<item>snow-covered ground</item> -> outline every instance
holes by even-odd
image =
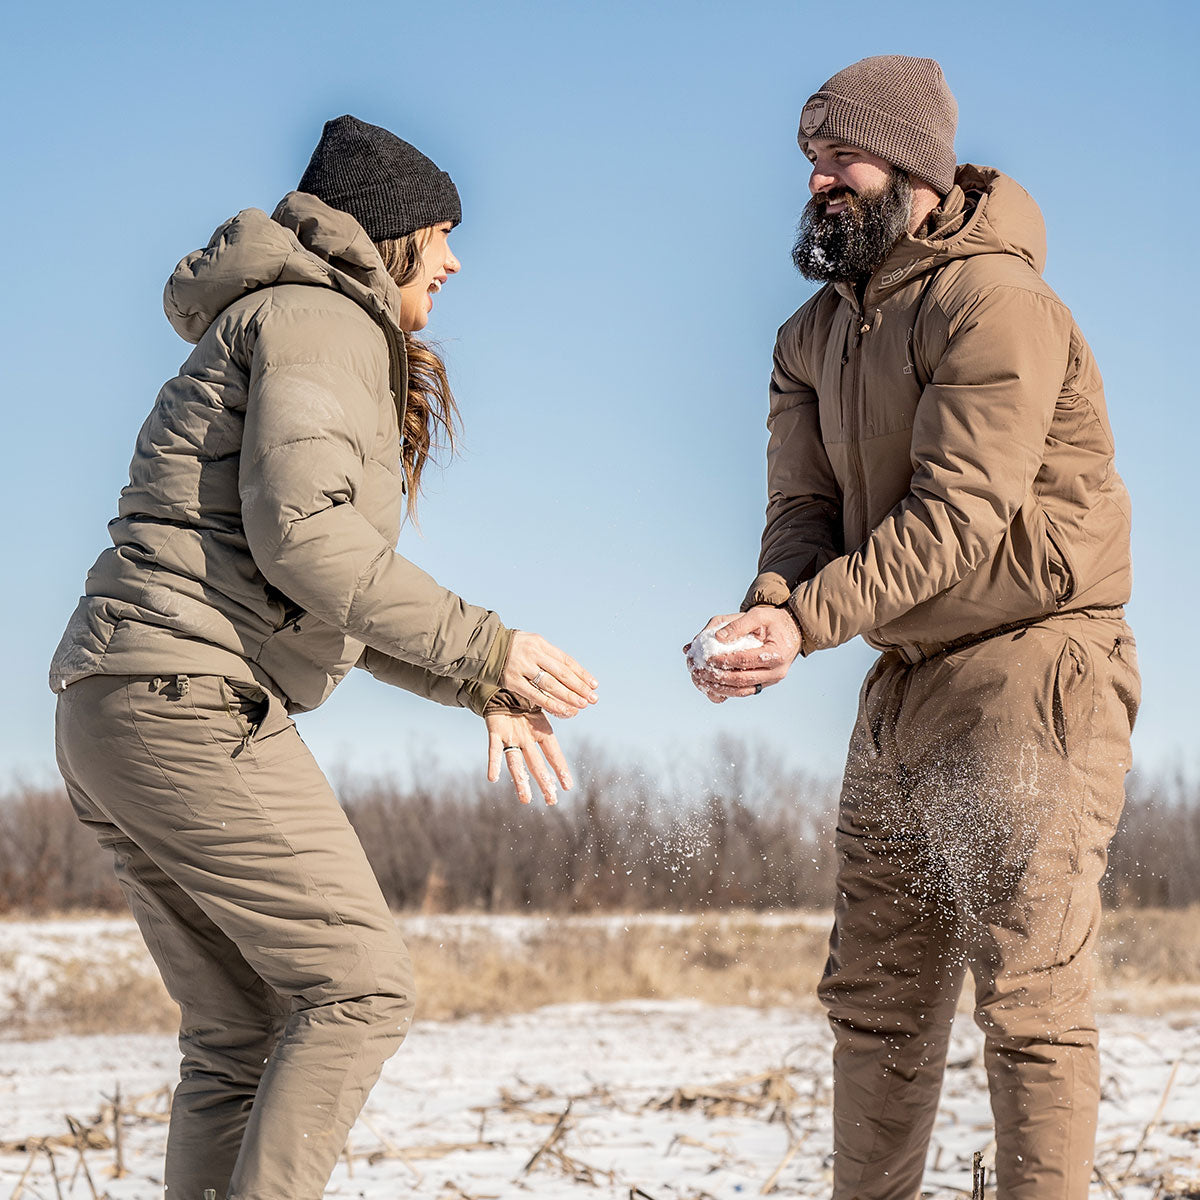
[[[824,1020],[815,1012],[707,1006],[686,1002],[554,1006],[504,1018],[418,1023],[373,1092],[327,1195],[375,1200],[551,1200],[577,1195],[607,1200],[713,1200],[765,1194],[818,1198],[829,1195],[830,1037]],[[144,1115],[125,1124],[123,1152],[128,1175],[112,1179],[113,1149],[100,1147],[85,1154],[97,1195],[119,1200],[156,1198],[165,1126],[153,1117],[178,1069],[173,1039],[165,1034],[0,1041],[0,1144],[67,1132],[67,1113],[89,1124],[116,1089]],[[1105,1066],[1098,1163],[1105,1182],[1095,1181],[1092,1196],[1136,1200],[1200,1194],[1200,1012],[1179,1011],[1166,1017],[1112,1013],[1103,1019]],[[990,1123],[979,1035],[965,1017],[957,1024],[926,1185],[937,1198],[970,1195],[972,1152],[990,1155]],[[22,1194],[28,1200],[56,1197],[47,1154],[14,1149],[0,1155],[0,1197],[11,1198],[30,1163]],[[92,1197],[76,1151],[63,1146],[54,1150],[62,1197]],[[124,936],[119,922],[89,930],[93,939]],[[42,924],[43,947],[57,935]]]

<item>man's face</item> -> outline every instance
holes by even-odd
[[[912,187],[908,175],[870,152],[826,139],[812,139],[805,150],[813,166],[810,182],[812,197],[803,214],[792,256],[797,269],[807,278],[818,281],[855,282],[869,277],[883,262],[898,240],[908,231],[912,209]]]

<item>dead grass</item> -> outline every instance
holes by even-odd
[[[1171,910],[1126,908],[1106,913],[1100,943],[1099,963],[1102,976],[1109,984],[1146,986],[1200,984],[1200,906]]]
[[[749,913],[698,915],[670,924],[552,920],[526,931],[521,938],[497,938],[482,919],[441,936],[407,936],[418,979],[418,1018],[444,1020],[472,1016],[491,1017],[557,1003],[686,998],[717,1005],[816,1006],[815,989],[825,962],[826,934],[820,922],[777,923]],[[144,953],[133,949],[99,962],[75,954],[56,963],[34,989],[8,985],[6,1035],[28,1038],[70,1034],[170,1031],[177,1026],[177,1012]],[[1106,915],[1097,958],[1101,1008],[1160,1013],[1200,1005],[1200,908],[1178,911],[1125,909]],[[0,978],[10,979],[15,955],[0,950]]]
[[[17,996],[10,1008],[11,1034],[27,1039],[68,1034],[78,1035],[170,1031],[178,1027],[178,1011],[148,960],[132,955],[100,964],[81,958],[70,958],[57,964],[53,974],[42,985],[36,998]]]
[[[1200,1008],[1200,906],[1194,905],[1184,909],[1121,909],[1105,914],[1097,955],[1101,1006],[1106,1009],[1149,1014]]]
[[[550,1003],[689,998],[712,1004],[809,1005],[824,962],[826,934],[803,926],[777,926],[750,917],[696,917],[693,923],[678,929],[641,925],[578,928],[566,921],[548,926],[545,932],[517,947],[474,941],[452,946],[421,938],[409,939],[419,986],[418,1017],[441,1019],[529,1010]]]

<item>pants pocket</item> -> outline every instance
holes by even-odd
[[[261,728],[269,710],[270,702],[266,692],[258,685],[224,677],[220,681],[221,694],[226,712],[235,723],[242,742],[233,752],[233,757],[237,757],[248,747]]]

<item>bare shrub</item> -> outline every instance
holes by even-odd
[[[0,913],[16,910],[37,914],[68,909],[113,910],[124,906],[108,857],[97,845],[93,834],[77,820],[63,790],[21,786],[0,796],[0,842],[6,849],[0,857]]]
[[[655,778],[640,770],[621,770],[593,754],[583,756],[579,787],[555,808],[515,806],[503,790],[473,778],[446,776],[402,787],[394,780],[349,780],[342,785],[342,802],[362,839],[389,904],[398,909],[499,911],[700,910],[711,908],[827,907],[833,900],[833,798],[829,784],[799,772],[788,772],[766,756],[730,743],[725,754],[729,769],[717,779]]]
[[[1130,780],[1124,812],[1110,849],[1108,871],[1104,882],[1105,898],[1112,906],[1129,905],[1176,908],[1200,905],[1200,874],[1195,867],[1200,858],[1200,785],[1178,773],[1163,775],[1132,775]]]
[[[718,745],[715,761],[698,766],[681,763],[652,772],[585,751],[577,757],[579,786],[555,808],[516,805],[505,788],[431,764],[419,765],[410,779],[349,777],[339,784],[341,800],[361,837],[389,904],[398,910],[503,912],[680,911],[829,907],[834,897],[835,785],[783,764],[766,748],[730,740]],[[17,787],[0,796],[0,912],[123,908],[108,862],[59,790]],[[1135,905],[1180,908],[1200,902],[1200,787],[1182,777],[1133,777],[1122,823],[1113,842],[1104,893],[1110,906]]]

